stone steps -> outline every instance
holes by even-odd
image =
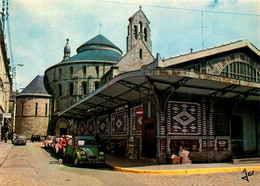
[[[260,163],[260,157],[255,157],[257,158],[247,158],[233,159],[233,164],[238,164],[253,163]]]

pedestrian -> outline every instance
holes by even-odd
[[[65,150],[67,143],[66,139],[65,141],[66,137],[65,135],[63,140],[62,138],[62,141],[60,143],[60,147],[58,155],[59,153],[59,164],[62,164],[63,159],[65,155]]]
[[[5,143],[7,143],[8,139],[8,132],[6,132],[5,135]]]
[[[32,133],[31,140],[33,144],[34,141],[34,135]]]

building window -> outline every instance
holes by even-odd
[[[45,105],[45,116],[47,116],[48,106],[47,102]]]
[[[62,71],[60,67],[59,72],[59,79],[61,79],[62,75]]]
[[[73,75],[73,67],[70,67],[70,74]]]
[[[56,74],[56,70],[55,67],[53,71],[54,79],[55,81],[57,76]]]
[[[23,117],[24,113],[24,103],[22,103],[21,114]]]
[[[83,66],[83,74],[85,78],[86,76],[86,66]]]
[[[147,42],[147,28],[144,28],[144,41]]]
[[[70,95],[73,95],[73,83],[70,83],[69,85]]]
[[[143,22],[139,21],[139,25],[140,33],[142,33],[142,23]]]
[[[35,106],[35,116],[39,115],[38,114],[38,103],[36,103]]]
[[[251,65],[247,63],[241,62],[233,62],[226,66],[221,73],[222,76],[238,79],[245,80],[249,81],[260,82],[260,78],[259,77],[260,73]]]
[[[99,76],[99,66],[96,66],[96,72],[98,78]]]
[[[134,38],[137,39],[137,37],[138,33],[137,35],[138,30],[136,24],[134,27]]]
[[[60,83],[59,88],[59,96],[62,96],[62,85]]]
[[[139,52],[139,57],[142,61],[142,56],[143,58],[142,53],[142,49],[140,49]]]
[[[94,87],[95,85],[95,90],[97,90],[99,86],[99,83],[97,82],[95,82],[95,83]]]
[[[85,82],[83,83],[82,84],[82,89],[83,95],[86,95],[87,93],[87,86]]]

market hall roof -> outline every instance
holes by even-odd
[[[142,68],[141,70],[124,73],[114,78],[91,94],[81,100],[58,114],[60,116],[65,116],[77,119],[82,119],[97,113],[113,108],[124,105],[139,98],[141,99],[146,96],[153,97],[155,89],[169,94],[174,93],[202,96],[213,99],[217,98],[252,101],[260,101],[260,83],[251,82],[235,79],[233,79],[221,76],[209,74],[182,70],[160,68],[154,69]]]
[[[74,62],[83,62],[87,61],[92,62],[99,62],[116,63],[121,59],[122,55],[122,51],[110,41],[105,37],[103,35],[99,34],[85,43],[78,47],[77,52],[77,54],[73,56],[68,59],[61,62],[61,63]]]
[[[163,60],[159,60],[156,65],[158,66],[156,67],[163,67],[161,68],[170,67],[176,65],[203,58],[212,56],[216,56],[220,54],[237,51],[243,51],[248,53],[255,58],[258,64],[260,63],[259,57],[260,53],[259,49],[254,46],[251,42],[245,39],[244,40],[240,40],[226,44],[225,44],[211,48],[206,49],[185,54],[173,57],[168,58]]]
[[[49,95],[45,88],[44,83],[44,76],[42,75],[37,75],[25,88],[22,92],[17,95],[18,96],[38,96],[51,97],[50,93]]]

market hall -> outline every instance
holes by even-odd
[[[59,117],[77,121],[78,135],[87,135],[94,136],[99,135],[105,148],[110,152],[131,158],[139,158],[143,157],[155,159],[160,163],[166,163],[171,155],[178,153],[178,147],[181,145],[190,152],[192,162],[223,162],[238,157],[246,157],[258,155],[260,151],[259,122],[260,75],[259,60],[260,52],[254,45],[247,40],[241,40],[219,46],[166,59],[161,59],[159,53],[152,62],[147,61],[140,69],[118,74],[118,69],[112,67],[102,78],[101,82],[102,86],[78,102],[59,113]],[[143,110],[143,116],[137,115],[135,110]]]

